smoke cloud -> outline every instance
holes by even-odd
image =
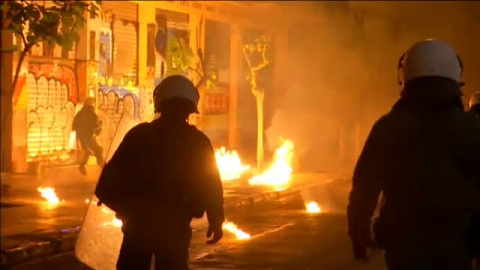
[[[447,41],[455,48],[462,59],[465,67],[464,78],[466,85],[464,91],[466,101],[473,92],[480,90],[480,15],[480,2],[458,2],[430,1],[408,2],[375,1],[299,2],[290,2],[284,17],[288,18],[293,12],[321,18],[319,23],[290,28],[288,56],[289,58],[287,83],[281,87],[285,90],[279,101],[272,123],[267,132],[269,142],[276,142],[281,137],[293,140],[299,169],[312,171],[333,170],[351,171],[354,165],[373,123],[383,114],[387,113],[399,95],[401,89],[397,82],[397,65],[399,57],[415,42],[428,38],[435,38]],[[269,146],[274,148],[275,144]]]

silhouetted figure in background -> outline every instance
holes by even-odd
[[[196,112],[199,98],[198,92],[192,83],[183,76],[176,75],[165,78],[154,91],[155,111],[161,113],[160,117],[152,122],[139,124],[129,131],[112,158],[105,166],[96,189],[96,194],[100,200],[112,209],[123,222],[124,237],[116,269],[150,269],[151,258],[154,254],[156,269],[188,269],[188,249],[191,237],[190,221],[194,218],[201,218],[206,210],[209,226],[207,237],[214,236],[206,243],[211,244],[218,242],[223,236],[222,225],[224,221],[223,198],[223,190],[213,148],[206,135],[187,122],[189,115]]]
[[[86,171],[85,166],[87,164],[89,157],[93,154],[96,158],[98,165],[103,166],[104,161],[103,156],[103,149],[98,143],[95,137],[99,135],[101,131],[101,124],[95,111],[95,99],[91,98],[87,98],[84,105],[74,118],[72,126],[72,130],[76,132],[76,136],[80,142],[82,148],[84,153],[80,160],[79,165],[79,169],[82,174],[86,175]]]
[[[379,218],[375,220],[373,228],[375,245],[385,250],[385,257],[388,268],[394,270],[438,269],[461,270],[471,270],[471,258],[469,254],[467,235],[472,217],[479,209],[479,197],[474,188],[480,184],[480,123],[473,117],[465,112],[461,99],[461,82],[462,64],[453,49],[446,43],[435,40],[426,40],[413,45],[399,61],[399,79],[403,88],[400,98],[391,111],[376,122],[371,131],[355,169],[348,208],[348,231],[353,243],[354,258],[358,260],[367,260],[367,247],[372,245],[371,232],[371,221],[380,193],[383,193]]]

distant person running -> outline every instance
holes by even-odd
[[[84,175],[86,175],[86,170],[85,165],[87,164],[89,157],[93,154],[96,158],[97,164],[103,167],[104,162],[103,155],[103,150],[101,146],[97,143],[96,138],[101,132],[101,123],[98,118],[97,114],[95,113],[94,106],[95,100],[92,98],[87,98],[83,107],[76,115],[73,121],[72,130],[76,132],[76,135],[79,141],[84,152],[79,164],[79,171]]]

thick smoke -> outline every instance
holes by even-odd
[[[466,83],[464,91],[466,101],[473,91],[480,91],[480,2],[441,2],[422,1],[418,2],[346,1],[328,2],[290,2],[288,10],[319,17],[319,23],[290,28],[289,41],[289,76],[283,88],[286,89],[267,134],[269,141],[277,141],[279,137],[289,138],[295,142],[298,165],[304,170],[330,170],[335,169],[351,172],[360,151],[374,121],[389,110],[399,95],[401,89],[397,82],[397,65],[399,57],[411,44],[426,38],[435,38],[445,40],[453,45],[462,59],[465,67],[464,76]],[[288,18],[287,12],[283,17]]]

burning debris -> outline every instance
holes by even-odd
[[[311,201],[305,204],[307,212],[310,213],[321,213],[322,211],[320,206],[314,201]]]
[[[292,162],[294,145],[292,141],[286,139],[281,146],[276,150],[274,160],[269,169],[259,175],[255,176],[249,180],[249,185],[262,185],[271,186],[278,190],[285,189],[290,180],[292,172]]]
[[[237,179],[239,179],[244,172],[251,168],[250,166],[242,164],[241,160],[238,154],[235,150],[227,151],[225,147],[220,147],[222,148],[216,150],[215,153],[217,165],[219,169],[222,181],[227,181]]]
[[[89,202],[90,204],[90,199],[87,198],[87,200],[86,198],[84,202],[88,204]]]
[[[38,187],[37,189],[41,194],[42,197],[46,199],[49,205],[57,205],[61,202],[60,201],[58,197],[55,192],[55,189],[51,187],[41,188],[43,187]]]
[[[235,235],[238,240],[246,240],[251,238],[250,234],[247,233],[239,229],[238,228],[234,223],[230,222],[224,222],[223,225],[223,229]]]

